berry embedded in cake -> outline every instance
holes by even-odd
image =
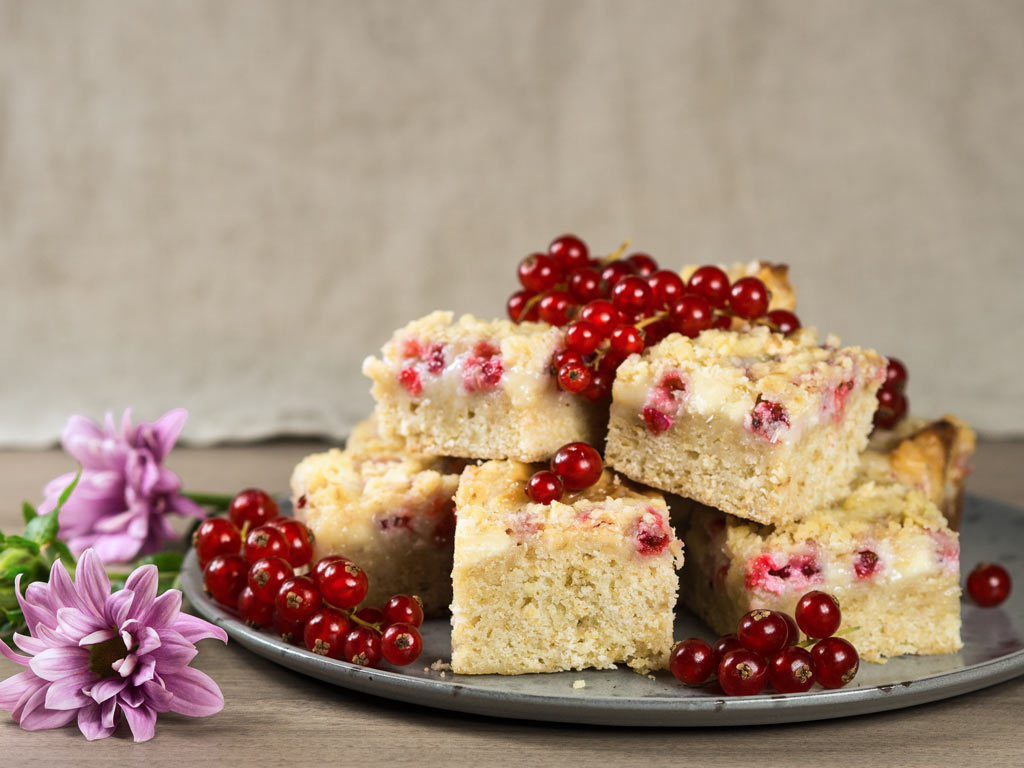
[[[381,451],[381,441],[371,439],[368,426],[353,431],[363,436],[345,451],[335,449],[306,457],[294,470],[291,482],[295,515],[313,532],[315,558],[338,554],[359,563],[369,576],[370,592],[366,598],[366,605],[381,605],[394,593],[420,595],[427,615],[439,615],[447,609],[451,593],[450,579],[455,522],[453,500],[463,462],[408,454],[391,449]]]
[[[739,618],[749,611],[763,608],[801,616],[796,602],[809,591],[825,591],[835,596],[841,606],[844,629],[857,628],[848,635],[862,657],[873,662],[905,654],[944,654],[960,649],[959,535],[949,529],[940,511],[919,491],[892,484],[866,483],[860,486],[839,505],[817,511],[801,522],[770,527],[748,522],[693,502],[683,502],[683,532],[688,548],[688,560],[682,576],[684,602],[718,632],[734,632]]]
[[[374,381],[372,392],[377,402],[376,417],[385,438],[402,437],[408,451],[472,458],[510,458],[527,461],[546,460],[559,446],[574,441],[599,442],[605,424],[599,407],[558,387],[557,371],[552,371],[552,358],[564,345],[563,330],[541,323],[515,324],[507,320],[483,321],[467,315],[455,320],[450,312],[435,312],[402,328],[383,348],[381,358],[367,358],[363,370]]]
[[[682,562],[682,546],[670,529],[665,501],[657,492],[636,487],[605,470],[591,486],[542,505],[527,497],[527,483],[537,467],[513,461],[493,461],[465,469],[456,498],[458,514],[453,572],[452,631],[452,668],[460,674],[520,674],[612,667],[622,662],[640,672],[667,667],[673,643],[673,623],[678,584],[677,568]]]
[[[803,329],[785,337],[762,326],[742,333],[710,330],[693,340],[674,334],[640,355],[629,358],[620,366],[614,386],[606,451],[607,463],[632,479],[762,523],[782,523],[840,498],[857,472],[860,453],[866,445],[876,404],[875,394],[885,375],[885,360],[874,352],[854,347],[840,348],[838,338],[830,337],[820,346],[812,329]]]

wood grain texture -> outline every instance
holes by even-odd
[[[195,666],[214,676],[227,699],[222,714],[197,720],[174,715],[160,716],[154,741],[135,746],[123,726],[111,740],[87,744],[74,726],[44,733],[25,733],[0,713],[0,764],[14,766],[207,765],[234,766],[279,765],[422,765],[480,766],[574,764],[611,765],[639,760],[650,765],[720,766],[746,764],[768,757],[771,765],[988,766],[1024,764],[1024,745],[1018,723],[1024,702],[1024,678],[954,699],[894,712],[818,723],[722,729],[615,729],[499,720],[423,709],[338,689],[279,668],[240,648],[203,640]],[[293,463],[317,445],[305,443],[282,443],[251,447],[175,451],[173,465],[194,490],[227,491],[251,484],[283,490]],[[37,499],[42,482],[68,468],[68,459],[57,452],[0,452],[0,529],[18,527],[20,501]],[[972,491],[1024,506],[1024,443],[982,443],[970,487]],[[0,676],[16,671],[15,664],[0,662]]]

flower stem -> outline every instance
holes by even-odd
[[[199,505],[220,508],[226,508],[233,499],[232,495],[215,494],[205,493],[196,493],[186,492],[181,494]]]

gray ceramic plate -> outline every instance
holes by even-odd
[[[233,641],[277,664],[333,684],[379,696],[432,707],[484,715],[545,721],[628,726],[706,726],[778,723],[832,718],[895,709],[947,698],[991,685],[1024,673],[1024,588],[1016,590],[998,609],[982,609],[963,601],[964,648],[957,655],[897,658],[884,665],[863,664],[853,684],[836,692],[815,688],[803,694],[726,698],[712,690],[685,688],[664,671],[653,680],[626,669],[515,676],[462,676],[425,669],[433,660],[450,658],[449,626],[446,620],[432,620],[423,625],[424,651],[419,662],[401,669],[369,669],[321,657],[278,640],[275,636],[249,628],[204,596],[194,551],[189,553],[182,576],[183,591],[199,614],[224,628]],[[1024,512],[983,498],[968,496],[964,515],[961,563],[965,571],[986,559],[1004,564],[1018,581],[1024,578],[1016,548],[1024,541]],[[699,621],[684,612],[677,621],[676,637],[711,636]],[[585,680],[585,688],[572,687],[577,680]]]

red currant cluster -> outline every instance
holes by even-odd
[[[1007,570],[998,564],[990,563],[980,563],[969,574],[966,585],[968,594],[975,603],[982,607],[994,607],[1004,602],[1010,593],[1012,586],[1011,578]]]
[[[556,353],[551,365],[560,387],[596,403],[609,397],[617,366],[630,355],[655,344],[674,331],[694,338],[702,331],[712,328],[729,329],[734,316],[748,322],[761,322],[786,335],[800,328],[799,318],[785,310],[768,311],[770,293],[762,281],[755,277],[742,277],[732,284],[724,271],[712,265],[699,267],[686,283],[675,271],[662,269],[650,255],[640,252],[620,259],[625,247],[605,259],[591,259],[586,243],[572,235],[564,235],[551,242],[547,253],[534,253],[519,263],[518,276],[523,289],[509,296],[506,311],[514,322],[543,321],[556,326],[566,326],[565,349]]]
[[[603,470],[603,461],[598,451],[582,441],[563,445],[552,457],[549,470],[541,470],[532,475],[527,484],[526,493],[532,501],[542,504],[547,504],[561,499],[565,491],[581,491],[597,482]]]
[[[332,556],[319,560],[307,574],[299,574],[313,564],[312,535],[301,521],[280,517],[277,503],[261,489],[247,489],[238,494],[229,505],[228,518],[210,518],[199,524],[192,541],[204,572],[204,588],[217,602],[234,609],[250,627],[274,629],[286,642],[302,642],[313,653],[370,667],[378,666],[382,658],[396,666],[408,665],[418,658],[422,650],[422,638],[418,628],[423,622],[423,608],[417,596],[393,595],[383,607],[358,607],[367,594],[368,582],[365,572],[345,557]]]
[[[874,416],[874,426],[883,429],[893,429],[905,415],[908,409],[908,401],[904,393],[907,381],[907,370],[903,363],[895,358],[889,357],[885,380],[877,393],[878,407]]]
[[[826,688],[841,688],[853,679],[859,669],[859,656],[853,645],[843,638],[834,636],[841,623],[841,610],[835,598],[825,592],[813,591],[802,596],[797,604],[794,618],[782,612],[766,610],[751,610],[740,619],[736,633],[719,638],[713,646],[698,638],[690,638],[675,645],[670,658],[670,669],[676,678],[689,685],[705,685],[717,672],[718,683],[727,696],[759,695],[769,683],[779,693],[794,693],[808,691],[816,681]],[[813,640],[800,642],[800,630]]]

